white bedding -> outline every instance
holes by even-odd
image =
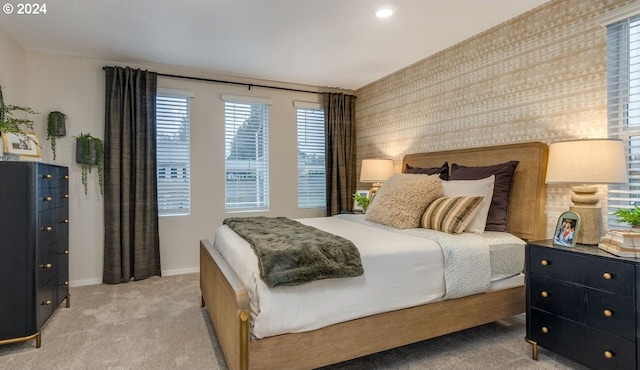
[[[216,230],[214,241],[216,248],[235,271],[249,290],[251,309],[252,336],[258,339],[285,333],[309,331],[336,323],[370,315],[442,300],[446,293],[443,249],[438,242],[405,232],[397,233],[363,224],[346,220],[340,217],[297,219],[302,223],[319,228],[351,240],[359,248],[365,273],[356,278],[321,280],[298,286],[285,286],[269,289],[260,278],[255,254],[247,242],[224,225]],[[486,281],[480,284],[485,291],[489,289],[491,277],[488,271]],[[486,255],[491,255],[487,248]]]

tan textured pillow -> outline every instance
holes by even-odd
[[[435,199],[442,196],[442,186],[441,181],[438,175],[397,174],[389,178],[378,191],[373,200],[366,213],[366,219],[370,221],[403,229],[420,227],[421,218],[428,205]]]
[[[483,198],[482,196],[459,196],[457,197],[442,197],[435,200],[428,206],[422,218],[422,227],[452,234],[458,234],[462,233],[470,221],[478,210]]]

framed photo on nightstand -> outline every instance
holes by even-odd
[[[554,234],[553,243],[555,245],[563,246],[568,247],[574,247],[576,242],[576,237],[579,230],[580,224],[580,220],[579,215],[572,211],[567,211],[562,214],[558,219]]]

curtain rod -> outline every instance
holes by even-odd
[[[322,94],[322,92],[306,90],[289,88],[257,84],[246,83],[230,81],[204,78],[185,76],[169,74],[157,73],[158,76],[174,78],[193,80],[200,81],[236,85],[247,86],[249,91],[253,87],[265,88],[297,92],[317,94]]]
[[[246,83],[231,81],[212,79],[196,77],[178,75],[159,73],[155,73],[159,76],[173,78],[185,79],[199,81],[216,83],[238,85],[243,86],[247,86],[249,90],[253,87],[265,88],[297,92],[317,94],[323,94],[323,92],[314,91],[281,87],[257,84]],[[103,70],[108,67],[104,65]]]

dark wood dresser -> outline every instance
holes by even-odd
[[[640,361],[640,342],[638,338],[638,327],[640,315],[640,285],[637,281],[640,276],[640,260],[618,257],[601,250],[594,246],[577,246],[573,248],[553,246],[551,240],[529,242],[526,248],[527,341],[532,344],[533,358],[537,360],[539,346],[565,356],[590,367],[598,369],[636,369]]]
[[[68,168],[37,162],[0,162],[0,344],[36,339],[36,347],[40,347],[41,341],[40,330],[47,320],[65,299],[68,308],[70,303],[68,269],[68,230],[69,216]]]

